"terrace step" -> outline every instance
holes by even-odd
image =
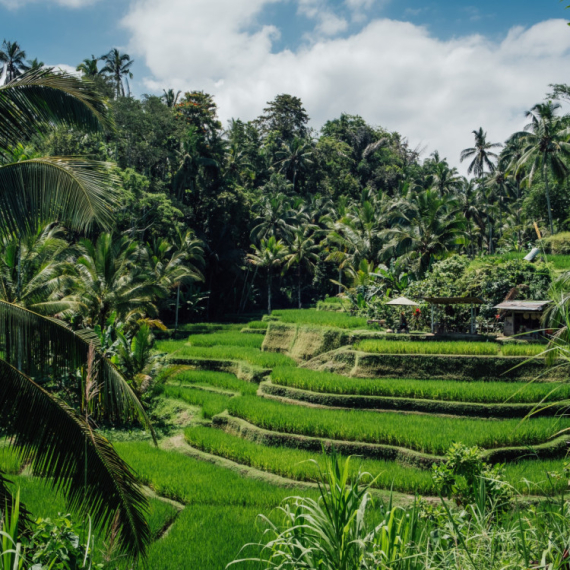
[[[386,411],[409,412],[460,417],[464,416],[487,419],[523,418],[534,412],[539,404],[478,403],[396,397],[369,396],[319,393],[274,384],[269,380],[260,383],[260,393],[267,396],[282,398],[295,403],[297,402],[332,409],[357,409],[365,411]],[[570,401],[562,401],[554,405],[549,404],[538,412],[532,416],[559,416],[570,409]]]

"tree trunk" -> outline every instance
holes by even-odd
[[[546,166],[546,161],[543,161],[543,173],[545,185],[545,191],[547,203],[548,212],[551,235],[554,235],[553,224],[553,220],[551,206],[550,196]]]
[[[300,309],[302,308],[301,297],[301,267],[299,264],[298,269],[298,308]]]
[[[176,305],[175,324],[175,334],[177,331],[178,327],[179,311],[180,291],[180,284],[179,282],[177,289]]]
[[[268,280],[268,314],[271,315],[271,282],[272,280],[271,275],[269,275]]]
[[[522,241],[520,225],[520,182],[517,177],[516,183],[517,185],[517,212],[518,244],[519,250],[521,249],[522,245]]]
[[[342,270],[339,266],[339,286],[338,293],[341,294],[342,290],[342,285],[341,287],[342,279]]]

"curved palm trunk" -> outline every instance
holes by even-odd
[[[546,161],[543,159],[543,174],[545,186],[545,191],[547,203],[548,212],[551,235],[554,235],[553,223],[553,219],[551,207],[550,195],[546,165]]]

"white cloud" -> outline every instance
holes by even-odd
[[[299,0],[298,13],[316,21],[317,23],[314,32],[318,36],[334,36],[344,31],[348,28],[348,22],[343,18],[335,14],[327,5],[327,0]]]
[[[131,34],[130,52],[143,57],[154,76],[146,80],[147,88],[160,92],[163,88],[202,89],[215,95],[222,120],[234,117],[252,119],[260,114],[266,102],[279,93],[287,92],[301,97],[316,127],[344,112],[362,115],[368,122],[398,131],[409,138],[412,144],[428,144],[428,153],[436,149],[456,165],[461,149],[472,145],[472,131],[483,126],[492,141],[502,141],[524,124],[524,111],[542,99],[550,83],[564,82],[570,43],[570,31],[562,20],[545,21],[528,29],[514,28],[503,41],[497,43],[477,34],[441,42],[425,29],[406,22],[376,19],[354,35],[326,39],[315,34],[313,41],[295,51],[273,52],[273,40],[279,32],[274,26],[256,27],[256,18],[269,0],[147,0],[133,0],[130,12],[123,22]]]
[[[10,9],[14,9],[22,7],[27,4],[29,4],[37,2],[41,2],[45,4],[51,3],[65,7],[76,8],[81,8],[99,1],[100,0],[0,0],[0,4]]]

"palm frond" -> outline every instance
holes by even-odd
[[[0,300],[0,355],[10,364],[29,376],[49,376],[55,378],[64,378],[84,369],[88,360],[89,339],[72,331],[61,321],[45,317],[18,306]],[[130,420],[137,418],[155,435],[142,405],[131,388],[111,362],[97,354],[96,362],[97,370],[97,380],[101,387],[98,414],[109,418]]]
[[[78,127],[86,131],[95,131],[113,126],[106,102],[99,96],[92,82],[63,73],[54,72],[53,68],[43,68],[23,74],[0,88],[0,153],[6,154],[11,147],[27,139],[45,127],[55,124],[61,124]]]
[[[150,540],[150,534],[146,519],[147,501],[131,469],[117,454],[110,443],[102,436],[93,432],[83,418],[64,403],[58,400],[8,363],[0,358],[0,425],[13,436],[12,443],[19,451],[24,461],[30,463],[34,473],[46,477],[49,485],[62,492],[68,501],[70,508],[91,517],[98,528],[117,531],[116,544],[124,552],[133,557],[143,555]]]
[[[112,173],[110,164],[89,161],[84,159],[60,157],[50,157],[9,164],[0,167],[0,235],[18,235],[35,232],[45,221],[63,220],[75,229],[83,229],[96,220],[105,225],[110,225],[113,202],[118,188],[118,180]]]

